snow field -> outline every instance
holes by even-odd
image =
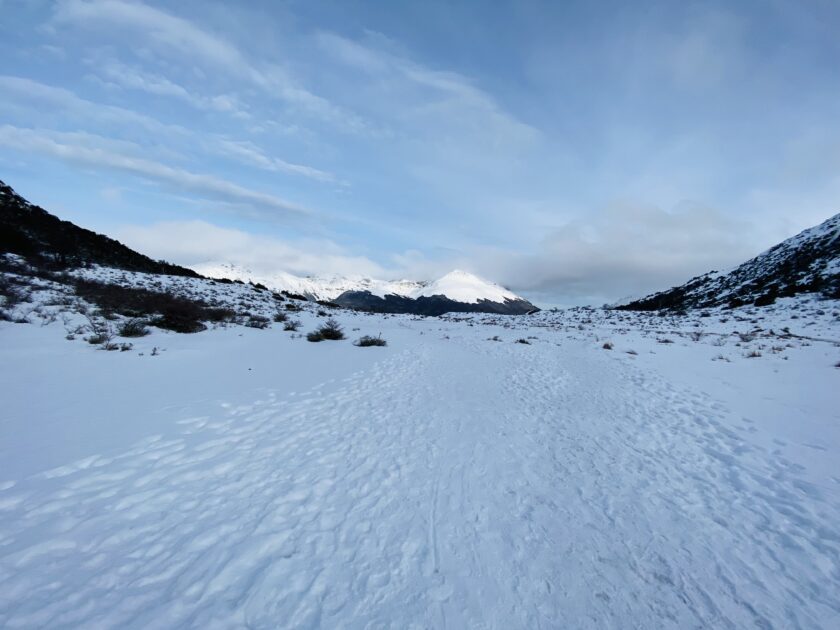
[[[450,321],[340,315],[349,336],[382,332],[390,346],[360,350],[346,341],[311,344],[280,331],[231,327],[187,336],[155,332],[131,353],[108,353],[62,339],[58,322],[41,328],[0,322],[0,337],[15,340],[0,347],[8,403],[0,414],[5,448],[0,478],[0,627],[253,628],[532,628],[721,627],[833,628],[840,620],[840,477],[809,452],[837,460],[839,410],[831,405],[831,344],[816,342],[757,359],[743,359],[745,348],[696,343],[674,335],[675,344],[660,344],[662,322],[560,313],[524,318],[454,318]],[[85,452],[85,442],[37,454],[37,423],[59,421],[110,436]],[[124,370],[142,385],[144,394],[99,404],[96,381]],[[772,386],[800,369],[808,375],[792,389]],[[41,383],[54,404],[32,402],[32,382]],[[823,449],[789,449],[776,443],[796,439]],[[830,318],[814,328],[829,337],[836,329]],[[709,361],[716,352],[732,353],[731,363]],[[737,400],[747,395],[756,411],[747,414]],[[319,320],[303,312],[304,332]],[[616,351],[600,349],[607,338],[616,341]],[[152,359],[151,344],[167,349]]]

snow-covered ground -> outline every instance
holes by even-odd
[[[830,628],[840,627],[840,368],[840,303],[798,299],[759,309],[714,310],[683,317],[578,309],[515,317],[472,315],[426,318],[330,312],[343,325],[349,340],[314,343],[276,323],[264,330],[229,324],[191,335],[155,330],[124,352],[106,352],[66,333],[77,324],[28,305],[30,324],[0,323],[0,627],[27,628]],[[245,303],[252,312],[267,314],[275,307],[267,294],[250,287],[171,278],[183,289]],[[296,316],[304,334],[324,321],[314,304]],[[381,333],[387,347],[356,348],[352,339]],[[161,281],[140,274],[109,273],[136,284]]]

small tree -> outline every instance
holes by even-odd
[[[338,322],[333,319],[328,319],[324,325],[318,329],[318,331],[323,339],[330,340],[341,340],[345,339],[343,329]]]

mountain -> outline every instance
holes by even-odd
[[[323,276],[299,276],[286,272],[277,272],[269,274],[260,274],[243,267],[227,263],[205,263],[192,266],[194,270],[207,277],[230,279],[261,284],[276,290],[283,290],[303,296],[313,300],[332,301],[344,293],[350,291],[367,291],[374,295],[383,297],[389,294],[409,296],[425,287],[427,283],[406,280],[388,281],[377,280],[362,276],[327,275]]]
[[[368,291],[349,291],[337,297],[334,301],[339,305],[360,310],[383,313],[405,313],[434,316],[449,312],[482,312],[515,315],[538,311],[539,309],[529,302],[497,284],[487,281],[467,272],[455,270],[435,281],[421,286],[407,295],[392,294],[376,295]]]
[[[229,264],[206,263],[194,266],[195,270],[206,276],[259,283],[275,290],[283,290],[312,299],[329,301],[348,308],[384,313],[403,313],[427,315],[438,315],[448,312],[483,312],[505,314],[522,314],[539,310],[530,302],[494,283],[487,281],[467,272],[455,270],[433,282],[403,280],[387,281],[358,276],[313,276],[301,277],[288,273],[256,274],[248,269]]]
[[[747,304],[764,305],[773,303],[777,297],[789,297],[803,293],[821,293],[827,297],[840,298],[840,214],[837,214],[819,225],[808,229],[727,272],[712,272],[693,278],[683,285],[616,307],[623,310],[649,310],[703,308],[721,306],[735,307]]]
[[[195,271],[162,261],[156,261],[133,250],[115,240],[60,219],[38,206],[32,204],[14,191],[10,186],[0,180],[0,253],[12,253],[25,257],[34,263],[56,267],[79,266],[85,264],[96,264],[133,271],[195,277],[200,277]]]

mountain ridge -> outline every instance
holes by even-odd
[[[13,253],[27,258],[44,266],[63,268],[88,264],[97,264],[133,271],[191,277],[201,277],[193,270],[164,261],[155,260],[132,249],[116,240],[61,219],[22,197],[10,186],[0,179],[0,253]]]
[[[503,314],[522,314],[540,310],[527,300],[497,284],[465,271],[456,269],[433,281],[382,280],[361,276],[298,276],[285,272],[270,274],[257,274],[248,269],[228,263],[203,263],[192,268],[207,276],[254,282],[274,290],[287,291],[315,300],[328,301],[348,308],[383,313],[405,313],[423,315],[437,315],[447,312],[485,312]]]
[[[832,298],[840,298],[840,212],[817,225],[802,231],[741,264],[724,272],[712,271],[693,278],[683,284],[613,307],[622,310],[670,310],[724,306],[735,307],[752,303],[758,306],[772,304],[779,297],[791,297],[804,293],[819,293]]]

